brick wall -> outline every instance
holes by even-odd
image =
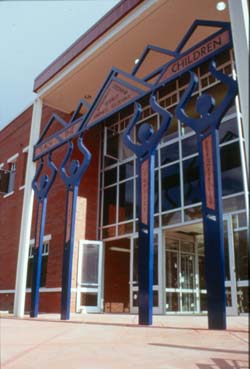
[[[28,145],[32,113],[32,106],[19,116],[0,132],[0,163],[4,163],[5,169],[8,158],[18,153],[14,193],[7,197],[0,196],[0,290],[10,290],[0,294],[0,310],[13,310],[14,294],[15,284],[19,237],[24,189],[20,189],[23,184],[25,157],[22,150]],[[79,193],[77,207],[75,242],[72,282],[72,288],[76,287],[79,239],[87,239],[92,240],[96,239],[97,227],[98,180],[99,134],[99,126],[87,133],[84,140],[92,155],[91,163],[79,187]],[[51,234],[50,246],[47,269],[46,288],[56,288],[61,287],[61,279],[64,223],[66,196],[66,189],[58,175],[48,197],[47,216],[45,234]],[[40,299],[39,312],[60,312],[60,292],[41,292]],[[41,130],[42,131],[51,115],[55,110],[45,106],[43,110]],[[53,159],[56,165],[60,163],[65,153],[65,146],[53,153]],[[35,237],[35,229],[36,200],[34,203],[31,239]],[[61,127],[57,123],[50,128],[48,135],[52,134]],[[76,294],[72,293],[71,309],[75,312]],[[30,293],[26,293],[26,311],[29,310]],[[61,117],[68,121],[69,115],[58,113]],[[75,153],[73,157],[81,159],[81,154]]]

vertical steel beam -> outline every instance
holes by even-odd
[[[138,262],[139,306],[139,325],[152,325],[153,301],[153,284],[154,240],[154,178],[155,156],[156,149],[162,137],[168,128],[172,117],[170,113],[159,106],[156,102],[155,96],[151,95],[150,100],[150,104],[153,110],[161,116],[162,120],[158,131],[154,132],[152,125],[148,123],[144,123],[139,127],[138,136],[139,144],[135,144],[131,139],[131,131],[139,120],[141,113],[141,106],[136,103],[136,110],[123,135],[123,142],[128,148],[136,154],[137,158],[137,204],[139,212],[139,239]]]
[[[62,284],[61,307],[61,319],[66,320],[70,319],[70,310],[71,290],[72,268],[74,246],[75,224],[76,210],[78,190],[80,181],[84,173],[87,169],[91,159],[91,155],[90,153],[83,143],[81,135],[78,139],[78,148],[84,157],[81,163],[77,160],[70,160],[73,150],[73,142],[70,140],[68,149],[64,159],[60,167],[60,175],[66,186],[67,191],[65,224],[64,233],[64,245],[62,267]],[[66,167],[69,162],[70,162],[68,171]]]
[[[41,173],[43,169],[44,163],[43,159],[41,159],[35,176],[32,183],[32,187],[36,196],[38,201],[36,222],[35,235],[35,244],[33,248],[33,258],[32,279],[31,302],[30,317],[37,317],[38,313],[39,303],[39,291],[41,279],[43,241],[45,228],[46,214],[47,200],[48,194],[55,180],[57,172],[57,168],[53,163],[51,159],[51,152],[48,156],[48,166],[51,170],[50,178],[47,174],[42,175],[39,179]],[[41,182],[38,185],[38,180]]]
[[[216,70],[216,66],[213,61],[210,65],[210,73],[226,85],[228,90],[224,98],[219,105],[215,107],[215,101],[212,96],[205,93],[197,98],[196,109],[200,116],[198,119],[187,116],[184,110],[198,83],[198,79],[196,75],[191,72],[191,79],[189,85],[181,98],[176,110],[176,117],[185,124],[190,127],[197,133],[198,142],[200,177],[204,234],[205,260],[205,268],[207,295],[208,321],[209,329],[226,329],[226,311],[225,278],[224,241],[221,173],[220,159],[219,138],[218,130],[222,118],[232,103],[237,92],[237,84],[233,79]]]

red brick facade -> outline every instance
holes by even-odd
[[[16,272],[23,198],[24,190],[23,181],[26,163],[23,149],[28,146],[32,114],[32,106],[0,132],[0,163],[4,164],[3,169],[7,168],[7,160],[15,154],[19,154],[16,160],[16,171],[14,193],[9,195],[0,194],[0,264],[0,310],[13,311]],[[46,277],[46,286],[40,294],[39,312],[60,312],[60,305],[61,293],[59,289],[61,285],[63,238],[66,197],[66,188],[58,175],[48,196],[47,217],[45,231],[45,235],[52,235],[49,244],[49,252]],[[77,205],[75,241],[72,281],[72,288],[76,288],[77,276],[78,248],[80,239],[96,240],[97,234],[98,175],[98,169],[99,153],[97,149],[99,145],[99,127],[86,134],[85,143],[92,153],[91,164],[87,170],[86,174],[80,184]],[[55,110],[45,106],[43,109],[41,131],[42,131],[51,115]],[[57,166],[61,163],[65,150],[65,146],[56,150],[52,157]],[[34,203],[31,237],[33,240],[35,233],[36,199]],[[25,310],[29,311],[30,299],[30,292],[26,292]],[[72,311],[76,311],[76,295],[73,291],[71,306]],[[59,128],[56,124],[48,131],[49,136]],[[66,122],[70,116],[57,112]],[[8,264],[8,268],[3,267]]]

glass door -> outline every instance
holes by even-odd
[[[188,254],[180,253],[180,283],[181,305],[181,312],[194,312],[196,309],[196,300],[195,277],[195,259],[194,255]]]
[[[162,294],[158,292],[162,290],[162,265],[161,261],[162,259],[160,255],[161,251],[161,242],[159,242],[159,233],[157,232],[154,236],[154,271],[153,294],[153,314],[162,314]],[[130,313],[138,313],[138,238],[136,237],[131,239],[130,276]]]
[[[98,241],[80,241],[79,254],[78,274],[77,291],[77,311],[96,312],[100,312],[102,309],[102,276],[103,254],[103,246],[102,242]]]
[[[197,311],[197,282],[196,280],[197,270],[195,255],[195,247],[193,241],[176,239],[167,237],[165,239],[165,279],[166,287],[165,285],[166,299],[166,312],[189,312],[193,313]]]

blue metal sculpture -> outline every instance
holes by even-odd
[[[227,93],[221,103],[216,108],[214,98],[208,94],[203,94],[197,98],[196,109],[201,118],[196,119],[187,116],[184,110],[188,102],[198,83],[198,77],[192,72],[190,72],[191,78],[189,86],[181,98],[176,110],[176,117],[186,125],[190,127],[196,132],[197,136],[200,167],[200,173],[202,204],[204,234],[205,254],[205,264],[207,295],[208,323],[210,329],[226,329],[226,323],[225,275],[223,220],[222,193],[219,141],[219,135],[218,131],[221,120],[232,103],[237,92],[237,83],[231,78],[216,69],[215,62],[211,62],[209,67],[211,74],[223,83],[227,85],[228,89]]]
[[[69,147],[59,170],[60,175],[67,188],[66,209],[66,214],[64,236],[63,268],[62,271],[62,286],[61,309],[61,319],[68,320],[70,317],[70,305],[71,287],[72,267],[74,244],[75,220],[77,199],[79,183],[91,160],[91,155],[88,149],[84,145],[82,136],[80,136],[77,141],[78,147],[84,157],[82,163],[77,160],[72,160],[69,164],[69,168],[67,172],[66,166],[70,160],[74,146],[72,141],[69,142]]]
[[[41,280],[42,255],[43,243],[46,215],[47,199],[49,191],[55,179],[57,173],[57,169],[51,159],[51,152],[48,156],[48,165],[52,172],[50,179],[47,174],[42,175],[40,179],[40,183],[38,185],[38,180],[44,166],[44,161],[41,159],[34,178],[32,183],[32,187],[37,198],[38,202],[37,212],[36,219],[36,226],[35,243],[33,249],[33,258],[32,281],[31,300],[30,317],[37,317],[38,313],[39,301],[39,291]]]
[[[153,295],[153,276],[154,242],[154,177],[155,155],[156,149],[162,137],[168,128],[172,118],[170,113],[159,106],[154,95],[151,95],[150,102],[152,109],[160,115],[162,119],[159,130],[155,132],[151,124],[147,123],[143,123],[140,127],[138,133],[139,144],[134,143],[131,138],[131,132],[140,118],[141,114],[141,106],[138,104],[135,105],[136,109],[133,117],[125,130],[123,137],[124,144],[137,155],[137,202],[139,213],[139,239],[138,262],[139,308],[139,324],[144,325],[152,325]]]

